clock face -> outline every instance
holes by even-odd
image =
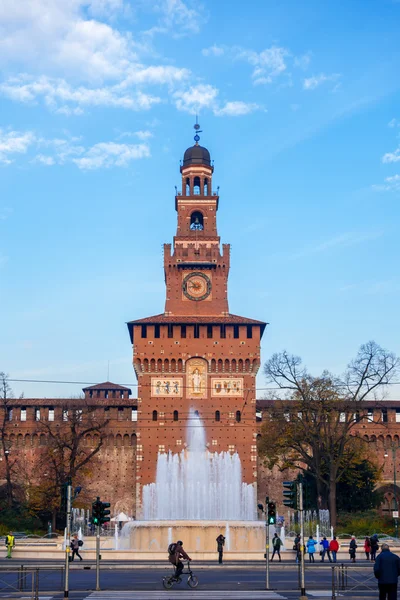
[[[184,295],[190,300],[199,301],[206,299],[211,293],[211,281],[209,277],[203,273],[199,272],[194,272],[186,276],[183,281],[182,287]]]

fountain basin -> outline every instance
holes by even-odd
[[[208,555],[215,555],[217,548],[216,538],[222,533],[225,537],[224,554],[234,560],[244,553],[253,555],[254,559],[261,558],[265,550],[265,521],[200,521],[192,520],[158,521],[137,521],[126,523],[123,527],[120,539],[120,548],[137,552],[160,554],[167,556],[167,550],[170,543],[182,539],[185,550],[191,557],[202,558]]]

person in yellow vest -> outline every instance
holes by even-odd
[[[12,533],[11,530],[8,535],[6,537],[7,557],[7,558],[11,559],[12,557],[12,551],[15,545],[15,538]]]

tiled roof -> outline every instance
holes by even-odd
[[[96,406],[117,407],[122,406],[127,407],[136,406],[137,402],[137,398],[93,398],[88,401],[87,399],[83,398],[18,398],[18,399],[9,399],[9,406],[16,407],[26,406],[49,407],[79,407],[80,405],[87,406]]]
[[[83,391],[97,390],[108,391],[116,391],[114,390],[123,391],[127,391],[131,394],[131,390],[127,387],[107,381],[103,383],[83,388]]]
[[[131,338],[132,343],[133,341],[133,325],[160,324],[211,324],[242,325],[253,325],[261,327],[261,337],[265,328],[268,323],[232,314],[228,314],[223,316],[207,316],[173,315],[166,315],[164,313],[128,322],[127,324]]]

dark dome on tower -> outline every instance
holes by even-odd
[[[195,145],[187,149],[184,154],[183,162],[183,166],[196,165],[204,164],[210,166],[211,164],[209,151],[206,148],[196,144]]]

